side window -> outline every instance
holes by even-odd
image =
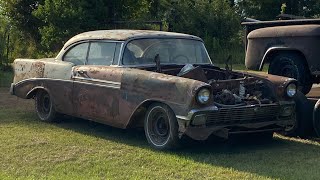
[[[88,57],[88,65],[111,65],[114,59],[115,51],[116,47],[116,43],[100,42],[92,42],[90,45]]]
[[[83,44],[79,44],[71,48],[64,56],[63,60],[65,61],[74,63],[76,65],[84,65],[86,61],[86,59],[89,43],[81,43]]]

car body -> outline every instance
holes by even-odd
[[[317,48],[320,43],[320,19],[305,19],[301,20],[290,20],[268,21],[247,22],[243,23],[247,28],[246,58],[245,63],[247,68],[253,70],[262,70],[265,64],[269,64],[268,72],[272,74],[295,78],[298,82],[299,90],[306,94],[311,90],[312,84],[320,82],[320,61],[319,59],[320,53]]]
[[[289,78],[271,75],[258,75],[221,69],[213,65],[202,40],[198,37],[185,34],[167,32],[140,30],[102,30],[83,33],[69,39],[55,59],[15,59],[14,64],[15,77],[11,87],[11,93],[22,98],[35,98],[37,114],[41,120],[48,121],[54,120],[57,113],[83,118],[120,128],[144,127],[148,142],[157,149],[167,149],[175,147],[185,135],[197,140],[206,140],[211,134],[227,138],[229,134],[267,132],[290,131],[294,128],[296,123],[293,97],[296,90],[296,80]]]

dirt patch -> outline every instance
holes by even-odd
[[[320,87],[314,86],[310,92],[310,93],[306,95],[309,97],[318,97],[320,100]]]
[[[10,95],[9,90],[9,88],[0,88],[0,109],[5,108],[26,109],[24,110],[34,110],[34,101],[31,99],[25,100],[27,99],[22,99],[12,95]]]

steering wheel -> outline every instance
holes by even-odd
[[[175,56],[171,59],[176,62],[187,63],[189,62],[189,58],[187,56],[180,54]]]

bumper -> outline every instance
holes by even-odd
[[[219,108],[215,106],[208,107],[203,109],[191,110],[187,116],[177,116],[179,127],[180,137],[184,134],[196,140],[206,140],[211,134],[222,137],[227,138],[229,134],[249,133],[270,131],[274,132],[281,131],[289,131],[293,129],[296,123],[295,114],[295,102],[280,102],[280,103],[261,105],[252,105],[228,108]]]
[[[14,91],[15,84],[13,83],[11,83],[10,90],[9,91],[11,95],[14,95],[15,94]]]

